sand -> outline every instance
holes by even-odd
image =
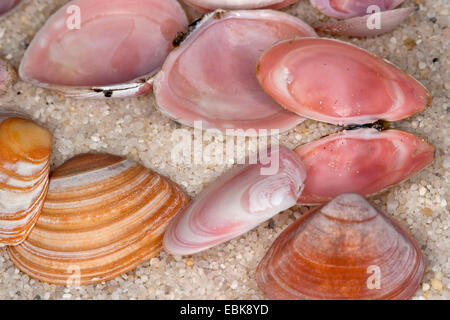
[[[448,0],[407,0],[403,6],[415,6],[418,11],[394,32],[372,39],[344,39],[389,60],[418,79],[431,91],[434,101],[428,110],[409,119],[395,123],[393,127],[412,132],[425,138],[437,148],[435,162],[413,178],[372,198],[372,202],[379,208],[386,211],[412,234],[423,250],[427,266],[424,280],[414,299],[450,299],[450,187],[450,104],[448,97],[450,92],[449,43],[450,39],[449,16],[450,8]],[[171,159],[171,149],[178,142],[173,134],[183,130],[193,131],[161,115],[154,106],[153,95],[133,99],[92,101],[82,101],[65,98],[53,92],[19,81],[8,93],[0,97],[0,109],[13,109],[27,113],[54,133],[52,167],[59,165],[72,156],[89,151],[108,152],[133,159],[179,183],[191,196],[195,196],[202,188],[232,166],[232,161],[224,165],[206,162],[201,165],[175,164]],[[241,237],[192,257],[172,257],[162,253],[134,270],[114,280],[99,284],[77,288],[50,285],[31,279],[13,266],[4,248],[0,250],[0,299],[263,299],[254,279],[255,267],[279,233],[309,208],[295,207],[276,216],[271,229],[267,222]],[[67,1],[63,0],[29,0],[12,14],[0,21],[0,54],[17,67],[25,50],[33,36],[46,20],[48,16]],[[312,121],[307,121],[280,137],[282,143],[292,148],[337,131],[337,127]],[[308,1],[303,0],[286,10],[312,25],[326,18],[312,8]],[[203,144],[213,148],[221,147],[220,138],[205,134]],[[190,18],[198,17],[198,13],[189,9]]]

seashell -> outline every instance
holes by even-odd
[[[277,9],[285,7],[291,5],[299,0],[184,0],[187,4],[196,9],[202,12],[206,12],[213,11],[217,9],[235,10],[246,9]]]
[[[343,193],[357,193],[363,195],[372,195],[409,178],[433,162],[435,149],[423,139],[412,134],[396,130],[388,130],[380,132],[371,128],[363,128],[361,129],[344,131],[299,147],[295,151],[300,157],[305,165],[307,172],[304,191],[299,199],[299,204],[317,204],[324,203]]]
[[[278,213],[293,206],[298,198],[302,191],[305,178],[305,170],[298,156],[291,150],[283,146],[269,148],[266,155],[260,155],[254,164],[241,165],[227,172],[215,182],[202,191],[189,207],[174,218],[170,224],[164,237],[164,248],[169,254],[178,255],[188,255],[200,252],[241,235],[249,231]]]
[[[28,119],[18,117],[17,113],[0,113],[0,246],[9,245],[16,245],[24,241],[38,219],[47,192],[49,176],[49,161],[52,139],[52,133]]]
[[[7,92],[17,80],[17,74],[14,68],[6,61],[0,58],[0,94],[3,94]]]
[[[344,19],[361,16],[365,15],[369,13],[373,13],[372,6],[376,6],[378,11],[385,11],[393,9],[400,5],[404,0],[354,0],[350,1],[346,0],[310,0],[312,6],[320,11],[327,16],[342,19]]]
[[[393,31],[396,27],[414,12],[415,8],[409,7],[411,8],[403,8],[386,11],[379,13],[379,20],[381,24],[379,28],[369,28],[368,25],[372,16],[371,14],[359,17],[352,18],[336,22],[326,23],[315,27],[316,31],[329,33],[333,35],[341,35],[359,37],[372,37]]]
[[[11,12],[11,10],[15,8],[21,1],[22,0],[3,0],[1,1],[0,2],[0,16],[2,16],[6,14],[7,13]]]
[[[372,207],[365,199],[356,194],[343,194],[325,205],[308,213],[289,226],[275,241],[257,268],[256,275],[257,284],[268,299],[305,299],[312,300],[321,299],[334,300],[350,299],[354,300],[409,299],[414,295],[423,278],[425,265],[421,251],[411,235],[385,214]]]
[[[258,80],[267,93],[285,108],[303,117],[339,125],[372,123],[380,119],[390,121],[400,120],[422,111],[432,102],[428,91],[416,80],[404,72],[376,56],[353,45],[341,41],[321,38],[303,38],[279,42],[263,54],[260,59],[257,74]]]
[[[154,90],[157,104],[163,113],[181,123],[190,126],[201,120],[203,129],[216,129],[225,132],[229,129],[228,135],[256,135],[249,132],[237,132],[237,130],[269,130],[276,129],[286,131],[304,120],[300,117],[283,109],[262,90],[255,77],[255,70],[260,52],[279,40],[296,36],[315,36],[314,30],[298,19],[285,13],[272,10],[244,10],[227,12],[220,10],[205,16],[177,48],[172,51],[154,81]]]
[[[19,69],[19,74],[22,79],[39,86],[56,90],[66,95],[81,98],[100,98],[111,97],[120,98],[144,94],[151,90],[151,78],[161,67],[167,55],[173,48],[172,42],[179,32],[184,31],[188,26],[187,18],[179,3],[175,0],[72,0],[51,16],[45,25],[36,35],[26,52]],[[80,25],[76,25],[78,12]]]
[[[129,271],[157,254],[162,246],[162,237],[169,221],[188,201],[188,197],[172,182],[132,161],[105,154],[84,154],[73,158],[55,170],[51,176],[48,195],[41,215],[35,227],[25,242],[8,250],[10,258],[17,267],[31,277],[47,282],[61,285],[78,284],[83,285],[97,283],[111,279]]]

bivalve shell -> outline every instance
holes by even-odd
[[[49,162],[52,140],[52,135],[49,131],[30,120],[22,118],[14,113],[0,113],[0,246],[7,245],[16,245],[24,241],[38,219],[47,192],[49,177]]]
[[[320,204],[331,200],[342,193],[357,193],[361,195],[372,195],[401,182],[416,174],[434,161],[435,148],[423,139],[412,134],[397,130],[378,131],[371,128],[362,128],[354,130],[346,130],[298,147],[294,150],[300,157],[305,165],[307,172],[304,191],[299,199],[299,204]]]
[[[256,272],[256,279],[259,287],[268,299],[353,299],[357,300],[394,299],[409,299],[414,295],[424,275],[425,263],[420,249],[412,237],[402,228],[385,214],[375,209],[363,198],[356,194],[343,194],[322,207],[315,209],[299,219],[281,233],[260,263]]]
[[[2,16],[10,12],[23,0],[3,0],[1,1],[0,2],[0,16]]]
[[[195,25],[194,29],[177,48],[172,51],[154,81],[154,91],[157,104],[162,113],[183,124],[194,127],[197,121],[202,121],[203,129],[216,129],[231,135],[252,135],[261,134],[261,130],[272,130],[287,131],[304,120],[304,119],[282,108],[261,89],[255,76],[257,61],[262,52],[277,41],[297,36],[316,36],[314,30],[302,21],[288,14],[272,10],[248,10],[228,11],[219,10],[206,16]],[[260,132],[251,134],[248,130]]]
[[[184,32],[188,24],[187,18],[180,4],[175,0],[72,0],[52,15],[30,44],[20,65],[19,74],[22,79],[40,86],[56,90],[66,95],[81,98],[120,98],[145,94],[151,90],[151,78],[161,67],[166,57],[173,47],[172,42],[179,32]]]
[[[428,91],[416,80],[391,64],[370,53],[350,44],[336,40],[321,38],[302,38],[283,41],[276,44],[264,53],[260,59],[257,74],[260,83],[267,93],[285,108],[303,117],[339,125],[362,124],[372,123],[381,120],[394,121],[406,118],[424,110],[431,102],[431,97]]]
[[[306,176],[304,167],[298,156],[291,150],[283,146],[274,146],[264,155],[260,154],[256,162],[237,166],[226,173],[200,193],[195,200],[172,221],[164,237],[164,247],[168,253],[176,255],[188,255],[200,252],[234,238],[247,232],[280,212],[293,206],[303,189],[303,182]]]
[[[111,279],[128,271],[157,254],[162,249],[162,238],[169,221],[188,201],[188,197],[171,181],[132,161],[106,154],[84,154],[71,159],[52,173],[48,195],[41,215],[35,227],[25,242],[18,246],[9,249],[9,255],[16,266],[31,277],[50,283],[66,285],[89,284],[96,283]]]

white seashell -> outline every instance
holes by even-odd
[[[277,148],[273,147],[268,153],[268,158],[261,156],[256,164],[243,165],[229,171],[207,188],[195,199],[191,205],[173,219],[164,237],[164,247],[168,253],[176,255],[190,255],[207,249],[229,240],[245,233],[282,211],[294,206],[298,197],[302,193],[306,172],[300,159],[293,151],[283,146]],[[275,171],[269,172],[270,167]]]

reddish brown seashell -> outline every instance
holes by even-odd
[[[281,233],[258,266],[256,273],[256,282],[267,298],[274,299],[355,299],[359,300],[392,299],[409,299],[414,295],[424,275],[425,263],[421,251],[411,235],[385,214],[375,209],[363,198],[356,194],[344,194],[303,216]]]
[[[372,195],[401,182],[416,174],[431,163],[434,159],[435,148],[423,139],[410,133],[397,130],[388,130],[380,132],[371,128],[364,128],[353,130],[347,130],[298,147],[295,150],[302,160],[307,170],[307,177],[304,191],[299,199],[298,204],[322,204],[343,193],[357,193],[361,195]]]

